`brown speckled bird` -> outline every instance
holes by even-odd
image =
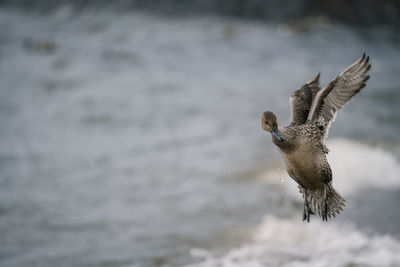
[[[291,114],[291,123],[285,127],[280,127],[274,114],[269,111],[263,112],[261,125],[264,130],[271,133],[273,142],[277,147],[285,162],[289,176],[298,183],[300,193],[304,196],[304,203],[303,220],[310,221],[310,215],[317,213],[325,221],[343,210],[346,200],[332,187],[332,172],[326,157],[328,150],[323,142],[328,134],[329,127],[334,120],[338,111],[343,108],[346,103],[365,86],[369,78],[366,74],[371,66],[368,62],[369,58],[364,55],[351,65],[321,90],[319,86],[319,74],[290,95]]]

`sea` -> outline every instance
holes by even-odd
[[[385,27],[358,28],[319,18],[300,27],[290,24],[212,15],[174,16],[127,10],[84,10],[77,12],[66,4],[45,13],[4,7],[0,11],[0,267],[33,266],[47,267],[94,266],[161,267],[180,266],[192,267],[331,266],[400,266],[400,44],[398,36]],[[366,52],[372,64],[368,85],[339,113],[331,128],[327,142],[334,186],[348,202],[342,214],[326,222],[313,215],[310,224],[302,221],[303,202],[295,183],[286,172],[283,160],[272,143],[270,134],[261,129],[261,114],[268,109],[276,114],[280,125],[288,125],[290,118],[289,95],[320,72],[322,87]]]

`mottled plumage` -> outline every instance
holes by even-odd
[[[291,112],[291,121],[288,127],[279,127],[275,115],[269,111],[263,113],[262,120],[262,126],[264,130],[271,132],[273,142],[278,148],[285,162],[288,174],[298,183],[300,192],[305,200],[304,207],[303,220],[309,221],[310,215],[316,213],[325,220],[341,212],[345,205],[345,199],[332,187],[332,172],[326,157],[328,150],[323,142],[327,135],[331,123],[335,118],[337,112],[356,94],[363,88],[369,77],[365,75],[372,65],[368,64],[369,58],[364,55],[355,62],[327,85],[324,89],[320,90],[319,85],[319,74],[296,91],[290,96]]]
[[[310,108],[311,108],[312,100],[320,88],[319,85],[319,80],[320,74],[318,73],[313,79],[307,82],[299,89],[293,92],[290,96],[291,116],[291,120],[290,125],[300,125],[305,123],[307,119]]]
[[[318,125],[323,128],[325,138],[327,137],[330,125],[335,120],[337,112],[345,106],[350,100],[356,94],[363,88],[364,88],[369,77],[366,73],[371,67],[369,63],[369,57],[366,57],[364,53],[362,57],[347,68],[338,76],[333,80],[323,89],[319,91],[315,96],[312,103],[311,109],[308,115],[307,120]]]

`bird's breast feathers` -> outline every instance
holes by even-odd
[[[316,154],[311,150],[312,148],[305,147],[301,147],[292,151],[291,153],[287,153],[280,151],[284,159],[286,166],[287,170],[291,177],[304,187],[311,189],[316,188],[320,186],[320,176],[318,163],[320,160]]]

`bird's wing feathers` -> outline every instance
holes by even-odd
[[[318,73],[314,78],[306,83],[303,87],[307,86],[310,90],[312,94],[312,99],[314,98],[317,93],[320,89],[319,83],[320,73]]]
[[[326,138],[330,125],[335,119],[337,112],[344,107],[346,103],[365,86],[369,76],[365,74],[370,69],[369,58],[363,54],[363,56],[347,68],[324,88],[317,93],[313,101],[307,120],[313,123],[315,123],[323,127],[324,135]]]
[[[305,123],[307,119],[308,114],[311,107],[312,100],[320,88],[319,87],[319,78],[320,74],[318,73],[314,78],[307,82],[299,89],[293,92],[290,97],[291,116],[291,120],[290,125],[301,125]]]

